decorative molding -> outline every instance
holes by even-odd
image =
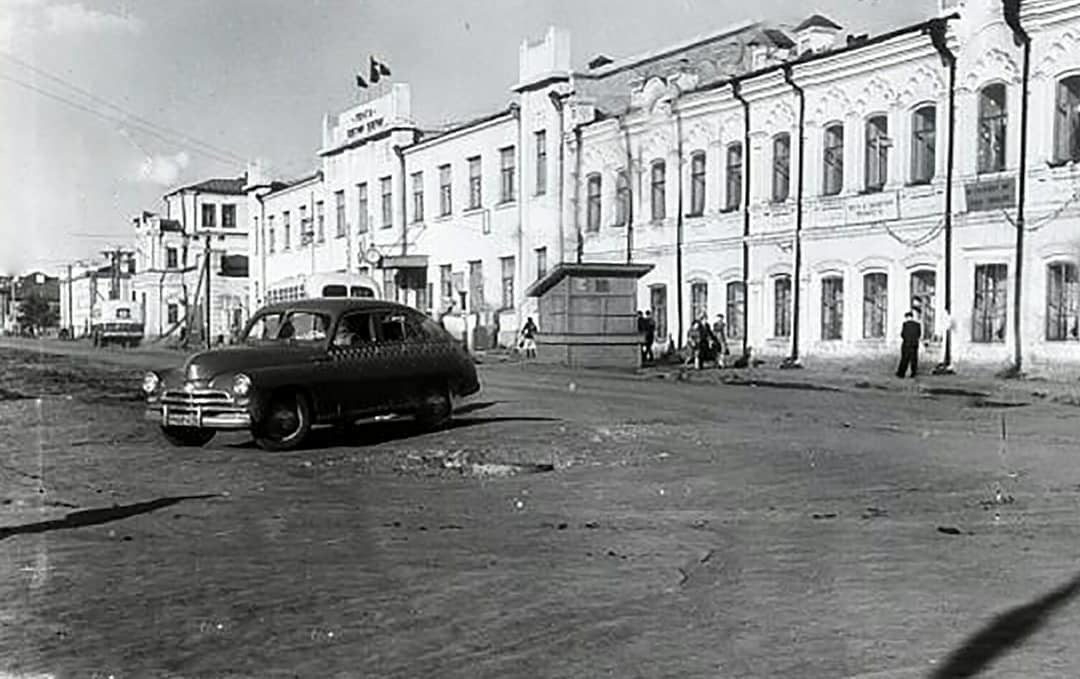
[[[892,86],[881,76],[872,76],[854,102],[854,109],[868,113],[878,110],[888,110],[895,105],[897,96]]]
[[[924,101],[939,102],[945,90],[945,83],[939,69],[933,69],[924,63],[918,66],[906,82],[903,90],[898,98],[898,105],[905,109]]]
[[[969,92],[975,92],[987,82],[1000,79],[1012,84],[1018,84],[1020,80],[1019,68],[1014,58],[1003,50],[997,47],[992,47],[987,50],[966,72],[959,80],[959,89]]]
[[[1073,68],[1080,63],[1080,36],[1074,30],[1070,29],[1064,32],[1045,49],[1046,55],[1039,60],[1033,71],[1033,76],[1037,78],[1048,77],[1056,77],[1059,72]]]

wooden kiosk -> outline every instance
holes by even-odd
[[[640,368],[642,339],[637,329],[637,281],[654,268],[652,264],[588,263],[565,263],[558,265],[526,290],[526,295],[538,298],[537,361],[577,367],[611,367]]]

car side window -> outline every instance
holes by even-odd
[[[372,331],[372,314],[367,312],[346,314],[341,320],[333,340],[333,347],[346,348],[364,346],[370,344],[375,340]]]
[[[432,318],[424,316],[418,318],[418,324],[423,335],[428,341],[435,342],[445,342],[449,340],[450,336],[442,326]]]

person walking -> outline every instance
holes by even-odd
[[[712,329],[717,345],[717,354],[716,358],[717,368],[723,368],[726,358],[730,353],[727,340],[726,325],[724,314],[718,314],[717,319],[714,323]]]
[[[656,324],[651,315],[651,310],[646,310],[644,318],[645,327],[644,336],[645,345],[644,352],[644,360],[650,362],[655,362],[653,350],[653,345],[655,340]]]
[[[901,337],[902,341],[900,362],[896,373],[897,377],[904,378],[910,365],[910,373],[912,378],[916,377],[918,370],[918,352],[921,335],[921,324],[914,320],[913,312],[909,311],[905,313],[905,320],[902,326]]]
[[[532,318],[528,317],[526,323],[522,329],[521,333],[522,343],[522,348],[527,359],[536,357],[536,344],[535,339],[538,329]]]
[[[692,362],[695,369],[701,369],[701,351],[704,340],[701,321],[695,318],[692,322],[687,335],[688,355],[684,365]]]
[[[639,337],[639,350],[642,360],[644,360],[645,352],[645,341],[644,341],[646,326],[644,315],[642,311],[638,310],[636,313],[636,330]]]

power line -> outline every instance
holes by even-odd
[[[187,134],[166,126],[155,123],[87,90],[76,85],[56,75],[32,65],[0,49],[0,56],[17,65],[69,89],[98,104],[114,110],[145,127],[173,137],[188,144],[202,147],[232,158],[239,163],[247,162],[245,158],[226,149],[206,143]]]
[[[170,144],[177,144],[177,140],[156,132],[137,124],[133,124],[118,117],[96,110],[52,92],[40,88],[23,80],[0,73],[0,79],[7,80],[39,94],[110,122],[124,124],[136,130]],[[211,159],[229,165],[234,165],[238,163],[236,159],[228,157],[221,153],[192,147],[192,151]]]

